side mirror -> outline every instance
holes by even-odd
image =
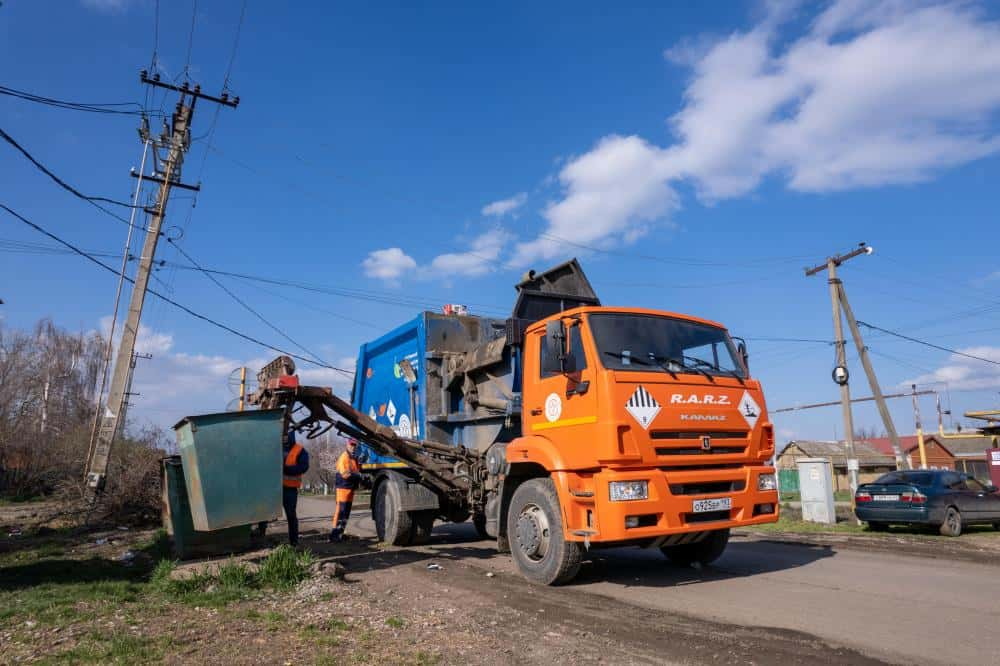
[[[746,343],[742,338],[732,338],[737,341],[737,350],[743,362],[745,368],[749,373],[749,356]]]
[[[542,373],[547,374],[568,374],[576,372],[577,368],[576,359],[572,350],[567,350],[569,337],[563,323],[559,320],[554,320],[546,323],[545,345],[542,356]]]

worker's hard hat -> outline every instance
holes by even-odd
[[[348,438],[347,441],[347,445],[357,445],[358,441],[356,439],[352,438]]]

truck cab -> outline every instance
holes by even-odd
[[[745,354],[721,324],[689,316],[636,308],[580,307],[556,314],[527,328],[524,342],[522,435],[507,444],[508,479],[537,478],[544,470],[558,498],[564,540],[589,546],[634,544],[661,547],[678,559],[711,559],[696,546],[670,551],[671,546],[718,542],[730,527],[776,521],[778,504],[773,468],[766,464],[774,452],[773,426],[768,420],[760,384],[749,376]],[[521,514],[514,500],[508,510]],[[521,531],[530,535],[532,526],[521,526]]]

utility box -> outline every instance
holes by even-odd
[[[281,515],[282,451],[282,426],[284,410],[276,409],[230,412],[186,417],[174,426],[183,467],[184,477],[194,530],[210,531],[276,519]]]
[[[802,517],[804,521],[831,524],[836,524],[836,517],[832,479],[832,464],[830,460],[825,458],[802,458],[797,460],[798,467]]]

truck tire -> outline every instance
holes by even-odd
[[[958,509],[954,507],[947,507],[944,520],[939,529],[941,535],[953,537],[957,537],[961,535],[962,531],[962,520],[961,515]]]
[[[559,500],[553,481],[547,477],[527,480],[516,488],[512,496],[507,517],[507,526],[511,552],[515,565],[521,574],[531,582],[544,585],[562,584],[571,581],[580,570],[582,555],[581,544],[564,540]]]
[[[399,494],[395,484],[388,479],[378,484],[374,492],[372,507],[372,515],[379,541],[399,546],[405,546],[411,543],[414,532],[413,522],[409,513],[400,509],[401,503]]]
[[[707,565],[717,560],[723,553],[728,543],[730,533],[729,529],[711,531],[704,539],[695,543],[661,547],[661,551],[672,563],[683,566],[690,566],[693,562],[698,562],[703,565]]]

